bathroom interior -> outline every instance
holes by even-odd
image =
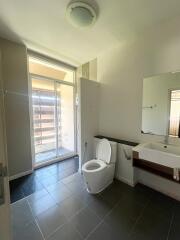
[[[110,0],[80,0],[46,1],[0,0],[1,11],[0,16],[0,240],[97,240],[175,240],[180,239],[180,35],[179,31],[180,17],[180,2],[176,0],[140,0],[136,1]]]

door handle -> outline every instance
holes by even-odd
[[[5,194],[4,183],[4,179],[7,175],[7,168],[2,165],[4,164],[0,163],[0,205],[4,204],[5,200]]]

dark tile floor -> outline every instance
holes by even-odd
[[[28,175],[15,180],[10,181],[10,191],[11,203],[16,202],[16,201],[28,196],[33,193],[37,191],[42,190],[46,187],[57,182],[62,179],[73,174],[78,171],[79,162],[78,157],[74,157],[74,158],[67,159],[63,161],[50,165],[46,167],[40,168],[34,171],[33,174]]]
[[[28,239],[39,240],[83,240],[122,240],[180,240],[180,202],[174,200],[145,186],[139,184],[134,188],[130,187],[122,182],[116,181],[103,192],[96,195],[90,195],[86,190],[83,177],[78,172],[53,184],[49,184],[46,188],[35,193],[11,205],[12,207],[12,224],[14,240]]]

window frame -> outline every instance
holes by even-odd
[[[76,101],[77,85],[76,72],[77,68],[76,67],[60,61],[44,55],[31,51],[27,50],[27,58],[28,74],[28,78],[29,98],[29,105],[30,121],[31,141],[31,146],[33,169],[37,168],[40,166],[35,166],[35,152],[34,145],[33,120],[32,97],[32,78],[37,79],[47,80],[51,80],[59,83],[64,85],[68,85],[73,87],[73,101],[74,121],[74,155],[77,155],[77,108]],[[31,73],[29,71],[29,58],[33,58],[43,62],[49,63],[52,65],[59,66],[71,70],[73,73],[73,82],[70,82],[53,78]],[[40,167],[44,166],[63,160],[68,157],[64,156],[66,157],[59,157],[55,158],[51,161],[47,161],[46,163],[41,163]]]

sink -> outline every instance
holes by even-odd
[[[147,143],[141,144],[132,149],[134,150],[132,151],[138,152],[139,158],[145,160],[162,165],[172,168],[180,168],[180,147],[178,146],[167,144],[168,145],[161,143],[157,142],[149,142],[151,143]]]
[[[168,153],[178,155],[180,156],[180,146],[170,145],[171,144],[157,143],[148,143],[144,144],[144,147],[150,149],[152,149]]]

